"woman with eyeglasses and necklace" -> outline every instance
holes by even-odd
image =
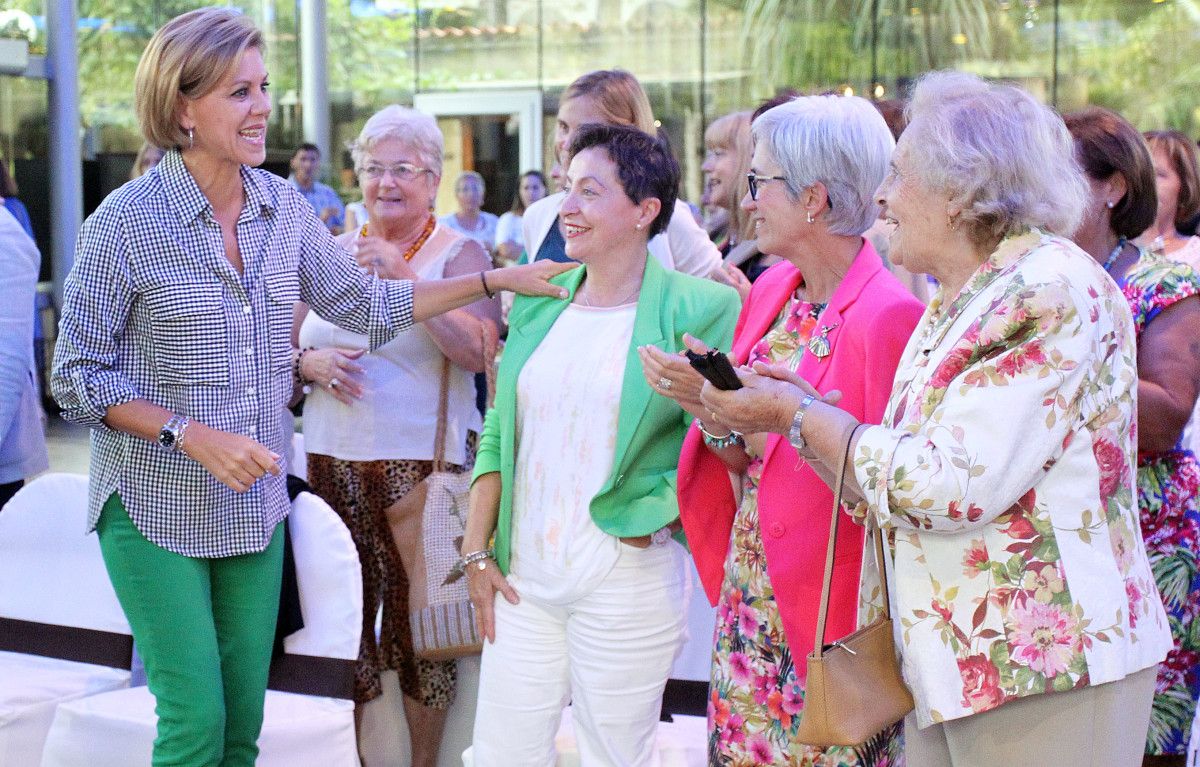
[[[812,648],[834,497],[821,478],[798,457],[796,439],[759,433],[740,435],[715,422],[698,398],[702,381],[683,358],[648,347],[641,351],[646,379],[662,395],[673,398],[696,419],[683,446],[679,469],[680,515],[708,598],[719,607],[709,699],[709,764],[819,764],[840,767],[862,764],[852,748],[812,748],[795,740],[804,698],[806,659]],[[863,234],[879,215],[873,195],[886,174],[894,143],[882,116],[863,98],[801,97],[766,111],[751,125],[754,142],[748,193],[741,203],[753,223],[760,251],[784,258],[756,279],[738,322],[731,355],[735,364],[781,364],[813,381],[821,392],[842,391],[841,405],[867,421],[881,418],[901,353],[923,308],[891,274]],[[841,637],[855,628],[863,532],[851,524],[839,529],[827,635]],[[899,751],[897,742],[888,738],[883,750]]]
[[[456,661],[428,661],[414,656],[408,617],[408,580],[390,530],[389,511],[431,472],[444,360],[450,361],[446,421],[446,460],[452,470],[465,471],[473,464],[475,441],[483,426],[475,402],[474,373],[485,370],[485,336],[493,336],[498,318],[498,301],[488,298],[427,321],[367,355],[368,337],[341,329],[299,306],[297,323],[301,378],[311,384],[303,418],[310,485],[343,517],[358,547],[363,575],[363,629],[355,692],[358,705],[380,696],[380,671],[392,668],[398,672],[412,743],[412,765],[435,765],[447,710],[455,697]],[[491,261],[479,243],[437,222],[431,212],[441,174],[443,138],[432,117],[393,104],[369,118],[351,149],[369,216],[367,224],[338,238],[363,268],[387,279],[429,280],[490,269]],[[378,643],[375,638],[375,617],[382,603],[383,621]]]

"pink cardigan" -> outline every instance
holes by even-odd
[[[821,316],[821,325],[837,325],[828,335],[832,352],[822,359],[806,352],[796,372],[823,393],[838,388],[844,396],[838,405],[866,423],[879,423],[890,395],[898,361],[925,308],[886,269],[867,240]],[[765,464],[759,491],[759,527],[766,555],[768,572],[799,678],[806,679],[806,659],[813,645],[833,499],[831,491],[782,436],[771,434],[766,444]],[[720,594],[736,508],[726,466],[704,446],[697,426],[690,427],[682,450],[678,478],[678,496],[683,526],[709,601],[716,604]],[[769,268],[756,282],[736,324],[732,360],[740,365],[767,332],[801,281],[801,271],[786,261]],[[841,524],[839,530],[826,639],[830,642],[856,629],[859,575],[863,546],[863,529],[856,524]]]

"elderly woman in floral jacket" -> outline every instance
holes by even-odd
[[[957,73],[928,74],[917,86],[910,109],[911,125],[901,138],[879,196],[895,226],[890,252],[907,270],[931,273],[942,284],[903,354],[882,425],[865,426],[830,401],[803,399],[815,389],[785,370],[759,366],[737,393],[705,388],[701,398],[721,422],[741,432],[786,431],[806,401],[801,430],[809,464],[831,481],[848,439],[852,445],[846,493],[858,497],[857,518],[883,527],[891,541],[892,602],[903,671],[918,706],[905,727],[907,762],[918,767],[1067,764],[1096,767],[1132,767],[1140,763],[1157,667],[1172,643],[1139,530],[1133,491],[1136,453],[1135,333],[1123,295],[1097,262],[1065,238],[1079,219],[1088,192],[1062,119],[1021,90]],[[864,566],[862,595],[872,595],[877,573]]]

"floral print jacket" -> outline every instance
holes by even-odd
[[[854,512],[861,519],[868,515],[892,533],[892,606],[904,674],[916,700],[919,727],[987,711],[1022,696],[1063,691],[1113,681],[1162,661],[1172,643],[1139,530],[1134,489],[1136,449],[1135,332],[1124,296],[1096,262],[1068,241],[1035,231],[1005,240],[943,312],[940,294],[931,304],[903,354],[883,425],[864,428],[854,454],[855,473],[867,499]],[[864,559],[861,621],[872,620],[880,605],[877,570]]]

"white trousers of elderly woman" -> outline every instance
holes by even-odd
[[[1022,697],[997,709],[917,730],[914,714],[905,719],[905,750],[908,767],[1129,767],[1140,767],[1148,728],[1158,666],[1133,673],[1120,680],[1071,691]]]
[[[523,597],[518,605],[511,605],[499,594],[495,604],[496,642],[484,644],[473,743],[474,767],[551,767],[556,761],[554,741],[564,707],[570,702],[582,766],[640,767],[654,762],[655,735],[664,687],[683,635],[688,572],[683,548],[673,541],[643,549],[622,544],[616,565],[591,592],[561,606]]]

